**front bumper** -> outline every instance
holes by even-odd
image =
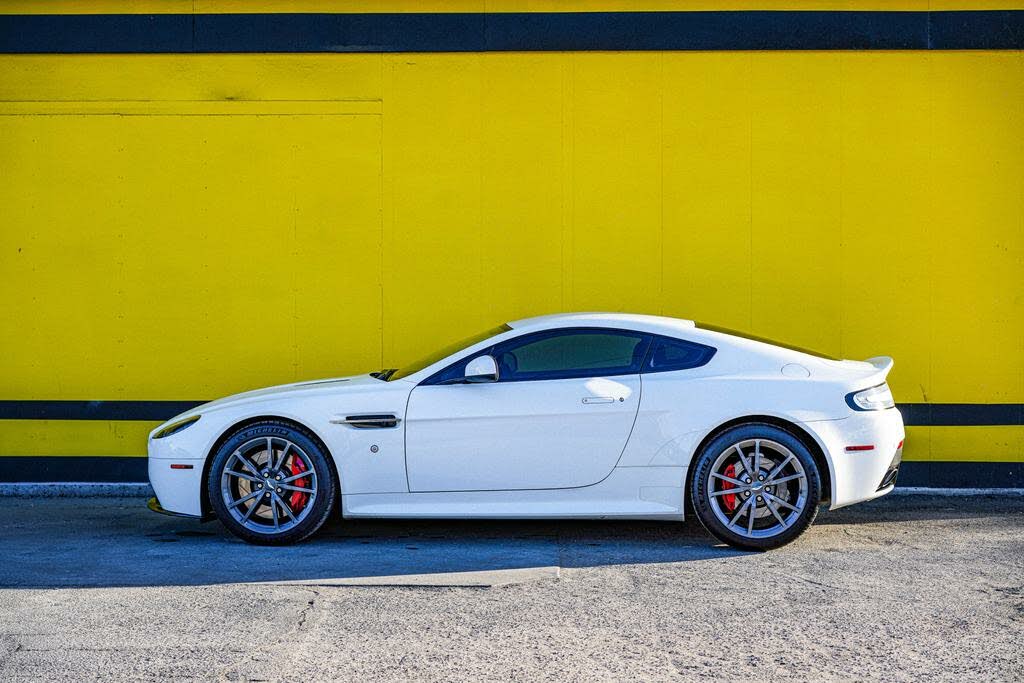
[[[205,514],[201,507],[201,493],[204,485],[203,478],[205,458],[195,456],[206,452],[206,441],[209,437],[201,428],[203,420],[180,433],[161,439],[150,438],[148,445],[148,476],[161,508],[168,512],[198,518]]]

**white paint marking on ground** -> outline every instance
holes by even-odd
[[[955,497],[989,495],[1024,495],[1024,488],[938,488],[916,487],[896,487],[891,494],[916,495],[948,496]]]
[[[334,578],[319,578],[315,580],[295,580],[268,582],[253,582],[262,585],[337,586],[386,587],[478,587],[482,588],[556,579],[560,577],[560,568],[556,566],[544,566],[540,567],[516,568],[508,569],[397,575]]]

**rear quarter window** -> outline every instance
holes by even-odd
[[[693,342],[664,337],[654,337],[651,348],[645,361],[642,372],[647,373],[664,372],[696,368],[707,364],[716,353],[716,348]]]

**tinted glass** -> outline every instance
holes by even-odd
[[[456,353],[461,350],[485,340],[511,330],[508,325],[502,325],[449,345],[421,359],[388,375],[388,381],[399,379],[419,371]]]
[[[711,347],[695,343],[663,337],[655,337],[649,354],[644,364],[643,372],[662,372],[699,367],[707,363],[717,350]]]
[[[533,335],[498,345],[493,352],[499,366],[499,381],[517,381],[605,376],[638,373],[649,344],[649,337],[639,333],[591,330],[561,330]]]

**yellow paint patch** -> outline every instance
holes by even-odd
[[[855,359],[886,353],[897,359],[890,379],[898,402],[1024,402],[1024,54],[1018,52],[493,53],[493,54],[0,56],[0,399],[202,400],[261,385],[399,366],[436,347],[504,320],[555,311],[610,308],[711,321]],[[908,441],[908,458],[1007,460],[1022,451],[999,428],[926,428],[927,453]],[[957,436],[990,429],[999,438]]]
[[[160,422],[124,421],[57,420],[0,420],[0,453],[4,456],[145,456],[148,435]]]
[[[907,427],[904,457],[907,461],[960,461],[983,462],[1024,462],[1024,426],[942,426],[938,427]]]
[[[10,179],[0,187],[0,201],[9,213],[0,237],[0,265],[8,316],[23,323],[0,328],[0,346],[9,353],[4,372],[4,397],[95,398],[214,396],[262,384],[333,375],[380,365],[380,116],[344,114],[348,107],[308,105],[300,116],[291,103],[252,104],[233,114],[210,114],[208,104],[164,102],[130,116],[100,113],[0,116],[0,145]]]

